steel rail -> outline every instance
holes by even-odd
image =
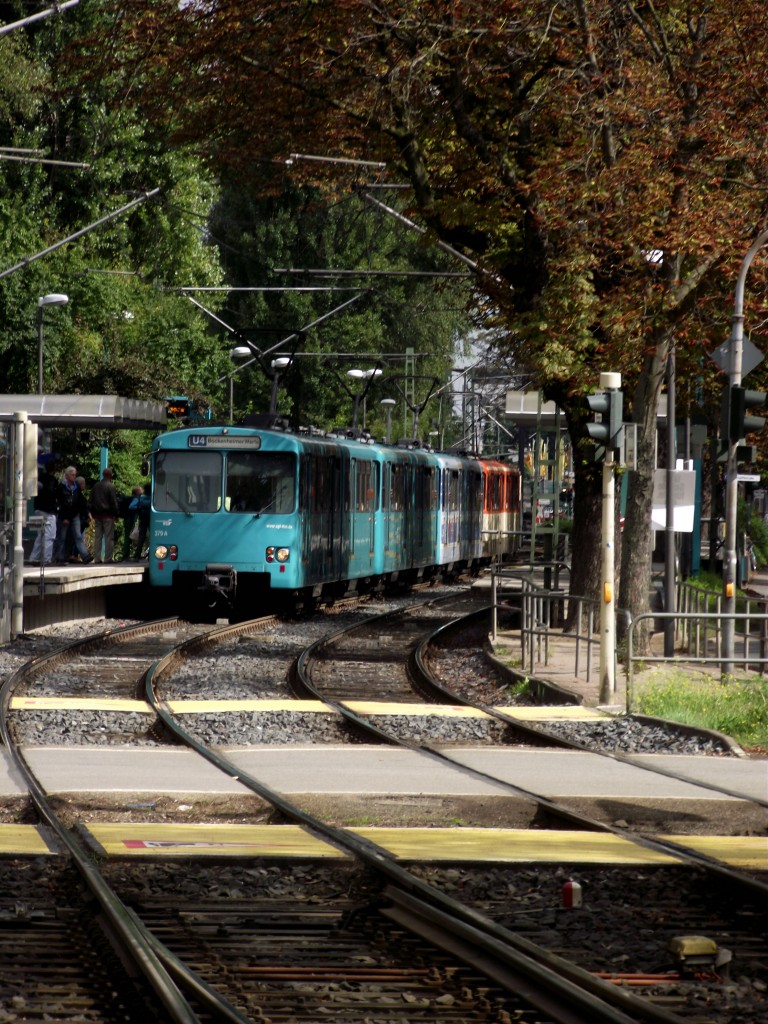
[[[681,1024],[681,1018],[599,978],[515,934],[471,908],[455,901],[401,867],[393,853],[362,837],[330,825],[306,812],[222,755],[204,744],[182,727],[157,691],[161,677],[174,663],[171,654],[151,665],[145,676],[145,697],[165,726],[174,736],[224,773],[269,803],[290,821],[306,828],[308,832],[358,860],[390,880],[393,887],[386,892],[400,907],[408,903],[410,916],[417,903],[434,914],[441,914],[442,927],[457,919],[464,932],[464,950],[473,966],[477,966],[478,950],[486,957],[489,968],[501,960],[506,966],[495,979],[517,994],[520,977],[526,977],[536,982],[524,995],[537,1005],[531,994],[541,985],[556,993],[559,1009],[556,1019],[562,1024],[628,1024],[639,1021],[649,1024]],[[246,623],[211,631],[205,638],[212,642],[236,629],[247,631]],[[179,647],[188,649],[196,642],[196,638]]]
[[[456,619],[438,628],[431,636],[424,639],[412,654],[413,670],[428,680],[428,684],[448,702],[481,710],[492,717],[536,736],[544,736],[555,745],[559,745],[608,758],[637,768],[760,806],[768,808],[768,801],[711,782],[695,779],[670,769],[645,763],[635,756],[614,751],[593,748],[576,740],[566,739],[550,732],[545,726],[535,726],[516,718],[513,714],[478,704],[443,686],[432,674],[426,664],[425,652],[434,642],[435,638],[457,628],[469,619],[488,613],[490,607]],[[726,736],[711,730],[685,724],[680,726],[682,733],[711,739],[728,740]],[[666,720],[639,715],[632,715],[636,720],[666,724]]]
[[[68,660],[75,654],[95,649],[101,644],[117,643],[126,638],[159,632],[181,622],[176,617],[107,630],[101,634],[76,641],[48,654],[32,659],[14,672],[0,687],[0,737],[24,780],[38,815],[55,833],[114,930],[114,935],[156,995],[174,1024],[202,1024],[202,1019],[192,1008],[180,989],[180,984],[192,991],[208,1010],[215,1013],[216,1019],[235,1024],[248,1024],[248,1019],[218,995],[188,968],[173,962],[173,957],[132,913],[112,890],[98,870],[87,847],[59,820],[42,786],[12,738],[8,726],[8,715],[11,697],[18,685],[44,666],[50,667]]]
[[[489,781],[531,801],[551,815],[575,824],[584,829],[611,834],[648,850],[670,856],[689,865],[703,868],[764,896],[768,896],[768,884],[750,875],[732,868],[723,862],[669,840],[642,836],[601,821],[534,792],[465,764],[442,750],[389,735],[350,709],[342,702],[328,700],[315,689],[306,672],[306,666],[313,652],[347,632],[353,632],[358,626],[346,630],[342,629],[310,646],[298,659],[296,672],[301,676],[301,686],[304,691],[335,710],[359,729],[364,730],[385,742],[419,753],[455,767],[485,781]],[[520,728],[524,725],[512,716],[474,703],[444,688],[433,678],[424,665],[422,656],[420,660],[423,670],[430,678],[435,691],[442,690],[448,703],[458,703],[475,708],[516,728]],[[527,733],[550,739],[555,743],[590,753],[602,753],[552,735],[545,729],[535,729],[528,725]],[[416,648],[423,650],[433,637],[459,620],[454,620],[437,629]],[[380,620],[401,614],[400,612],[388,612],[376,618]],[[469,614],[473,616],[489,612],[487,608]],[[674,774],[663,771],[658,773],[678,778]],[[604,756],[613,756],[608,751]],[[647,767],[639,763],[636,767]],[[649,766],[646,770],[655,770]]]
[[[665,768],[646,764],[628,755],[592,748],[584,744],[554,736],[544,727],[533,727],[504,712],[478,704],[442,686],[432,675],[425,663],[424,652],[439,634],[457,626],[461,618],[438,628],[431,636],[424,639],[413,653],[414,669],[425,674],[432,682],[436,691],[442,691],[447,701],[480,710],[495,719],[518,728],[526,728],[537,735],[559,740],[575,750],[601,756],[666,777],[761,806],[768,806],[768,802],[710,783],[699,781]],[[571,821],[583,821],[590,829],[600,825],[600,830],[630,841],[643,848],[673,856],[691,866],[698,866],[715,873],[732,882],[768,897],[768,885],[744,872],[739,871],[719,860],[669,840],[639,835],[613,825],[597,821],[579,812],[567,811]],[[546,806],[541,797],[489,775],[490,780],[507,785],[519,793],[526,793]],[[453,764],[462,764],[443,751],[430,751],[436,756]],[[465,620],[482,613],[473,611]],[[698,731],[707,735],[712,735],[703,729]]]

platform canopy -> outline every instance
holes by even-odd
[[[538,426],[545,431],[554,429],[558,421],[559,410],[554,402],[544,400],[539,391],[517,391],[509,390],[506,394],[505,411],[508,418],[523,426],[534,427]]]
[[[166,402],[142,400],[111,395],[35,395],[0,395],[0,421],[12,420],[16,412],[26,412],[30,421],[44,427],[96,427],[120,429],[166,429]]]

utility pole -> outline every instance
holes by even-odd
[[[587,397],[588,406],[596,413],[596,421],[587,425],[588,434],[603,444],[602,496],[602,538],[600,625],[600,702],[606,704],[612,701],[616,692],[615,669],[616,650],[615,597],[615,481],[614,475],[616,450],[621,448],[623,436],[623,395],[621,391],[621,373],[601,372],[600,377],[601,392]]]
[[[721,680],[725,683],[733,674],[736,598],[737,560],[738,447],[740,439],[732,436],[729,429],[727,457],[726,484],[726,507],[725,511],[726,527],[725,548],[723,562],[723,610],[727,617],[723,621],[723,628]],[[729,349],[729,405],[735,389],[740,388],[742,379],[743,329],[744,315],[744,296],[746,276],[755,255],[768,241],[768,229],[757,237],[744,257],[736,283]]]
[[[615,670],[616,643],[615,606],[615,495],[614,454],[611,449],[606,454],[603,464],[602,489],[602,596],[600,607],[600,702],[606,704],[611,702],[616,691]]]

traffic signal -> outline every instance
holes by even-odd
[[[185,396],[175,396],[166,398],[166,412],[168,418],[177,419],[181,419],[189,416],[190,412],[190,406],[189,399]]]
[[[595,422],[587,424],[587,429],[589,436],[600,442],[604,449],[603,456],[605,451],[618,449],[622,446],[623,402],[623,394],[621,390],[615,389],[610,389],[587,397],[588,406],[595,414]]]
[[[751,407],[764,405],[768,397],[765,393],[749,390],[739,386],[733,386],[729,389],[730,393],[728,428],[728,437],[731,442],[744,439],[747,434],[762,430],[766,422],[765,417],[746,415],[746,410]]]

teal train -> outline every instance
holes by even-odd
[[[149,575],[152,586],[169,590],[174,610],[193,617],[210,610],[249,616],[275,610],[309,608],[353,594],[381,590],[392,585],[408,586],[449,572],[472,571],[515,548],[520,524],[520,480],[518,471],[506,463],[432,451],[416,443],[378,444],[365,438],[247,427],[212,426],[169,431],[155,438],[152,455],[152,503],[149,542]]]

